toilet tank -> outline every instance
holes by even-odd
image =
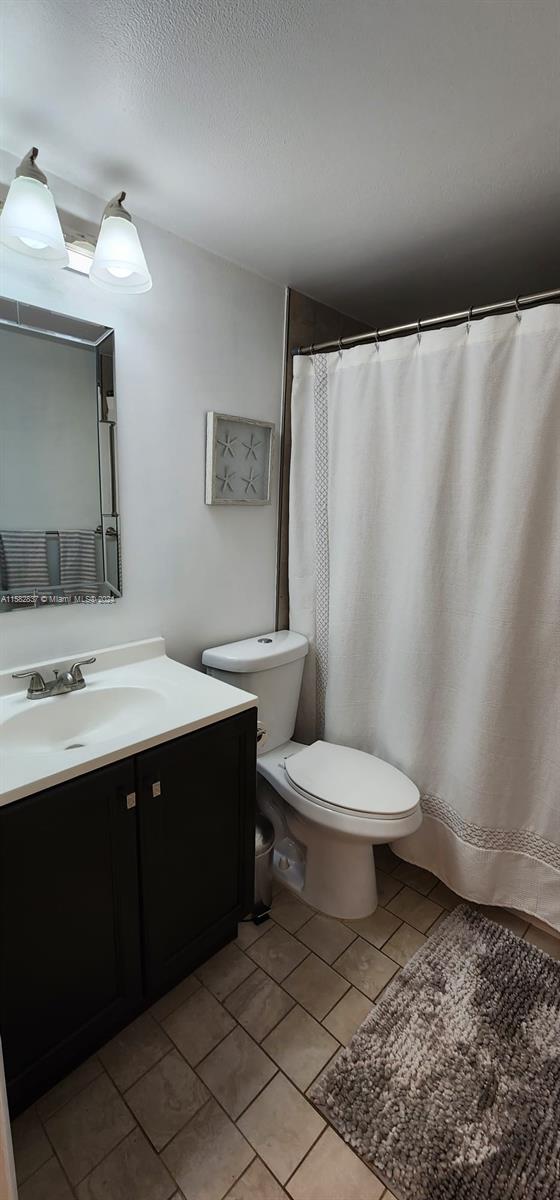
[[[255,694],[258,698],[258,719],[265,726],[266,736],[259,744],[259,753],[273,749],[290,740],[294,731],[305,658],[308,650],[308,642],[304,636],[292,631],[285,630],[265,634],[205,650],[201,659],[208,673],[232,685]]]

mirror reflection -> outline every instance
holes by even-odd
[[[8,300],[0,300],[0,611],[54,604],[109,602],[121,594],[116,456],[116,411],[114,381],[114,333],[111,329]]]

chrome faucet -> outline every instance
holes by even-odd
[[[16,679],[29,678],[30,682],[27,691],[27,699],[36,699],[65,694],[85,688],[86,683],[80,667],[96,662],[95,656],[82,660],[77,661],[67,670],[60,671],[53,669],[54,676],[53,680],[45,681],[40,672],[36,670],[13,673],[12,678]]]

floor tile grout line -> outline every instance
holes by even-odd
[[[37,1110],[37,1101],[24,1110],[24,1112],[33,1111],[36,1118],[44,1134],[52,1152],[48,1159],[30,1175],[19,1186],[23,1187],[32,1179],[53,1159],[57,1162],[68,1185],[73,1196],[76,1196],[76,1185],[73,1184],[69,1176],[53,1141],[46,1127],[46,1120],[49,1120],[60,1112],[69,1103],[84,1091],[99,1078],[101,1074],[106,1073],[103,1067],[99,1075],[93,1080],[57,1109],[45,1119],[40,1116]],[[77,1182],[79,1184],[84,1181],[81,1180]]]
[[[58,1163],[61,1169],[62,1173],[68,1184],[73,1196],[77,1196],[77,1188],[88,1176],[92,1172],[89,1172],[81,1179],[75,1184],[72,1181],[65,1167],[61,1157],[58,1152],[56,1147],[46,1127],[46,1122],[40,1117],[36,1107],[36,1102],[32,1107],[34,1108],[36,1117],[40,1124],[46,1137],[48,1142],[52,1149],[54,1157]],[[87,1088],[79,1089],[81,1090],[66,1103],[69,1103],[84,1091],[90,1086],[94,1083],[104,1074],[110,1079],[102,1064],[102,1071],[85,1087]],[[49,1120],[56,1115],[61,1112],[64,1107],[66,1107],[66,1104],[61,1106],[61,1108],[57,1109],[55,1113],[51,1114],[46,1120]],[[118,1144],[125,1139],[124,1138],[119,1140]],[[104,1159],[100,1160],[104,1162]],[[96,1168],[94,1167],[92,1170]]]
[[[43,1125],[49,1120],[60,1112],[66,1105],[76,1098],[103,1074],[109,1074],[99,1059],[100,1069],[97,1075],[81,1086],[68,1099],[64,1101],[45,1117],[41,1116],[38,1111],[38,1104],[48,1096],[50,1092],[67,1080],[74,1070],[78,1070],[83,1063],[80,1063],[50,1088],[37,1099],[31,1107],[34,1107],[38,1119]],[[98,1051],[96,1051],[91,1057],[97,1058]],[[30,1109],[24,1109],[25,1113]],[[84,1062],[88,1062],[87,1058]]]
[[[160,1152],[155,1151],[158,1157],[174,1182],[177,1189],[183,1195],[180,1185],[170,1168],[166,1165],[163,1155],[175,1138],[183,1134],[188,1127],[211,1102],[215,1103],[231,1124],[237,1129],[237,1123],[226,1110],[223,1105],[210,1089],[208,1089],[208,1097],[200,1107],[185,1123],[167,1142]],[[237,1130],[247,1144],[249,1148],[253,1153],[253,1158],[243,1170],[234,1182],[235,1184],[246,1169],[250,1166],[256,1155],[256,1152],[251,1144],[244,1134],[242,1130]]]
[[[373,1001],[362,990],[355,985],[357,984],[350,983],[350,987],[347,990],[325,1015],[320,1024],[323,1025],[327,1019],[332,1013],[338,1004],[342,1003],[352,990],[356,992],[371,1006],[376,1003],[377,997]],[[344,1049],[349,1043],[340,1043]],[[361,1020],[356,1029],[363,1023]],[[325,1026],[328,1033],[332,1032]],[[331,1036],[335,1037],[337,1036],[331,1033]]]
[[[306,1160],[323,1135],[331,1127],[330,1125],[321,1114],[319,1114],[324,1122],[324,1126],[307,1150],[301,1160],[287,1178],[285,1182],[282,1186],[287,1190],[287,1185],[292,1180],[296,1173]]]
[[[61,1167],[63,1166],[59,1161],[56,1153],[49,1139],[49,1145],[52,1152],[50,1153],[48,1158],[37,1167],[23,1180],[16,1180],[18,1189],[26,1186],[32,1180],[49,1164],[54,1160],[58,1162]]]
[[[287,1016],[291,1013],[298,1002],[278,984],[282,991],[284,991],[287,998],[293,1002],[290,1009],[287,1010],[263,1036],[263,1037],[260,1043],[243,1024],[239,1019],[233,1017],[231,1013],[233,1019],[237,1019],[237,1024],[250,1036],[258,1047],[262,1049],[262,1044],[266,1038],[272,1034]]]
[[[399,924],[395,930],[384,939],[380,946],[377,945],[361,933],[356,933],[356,936],[367,942],[375,949],[379,950],[381,952],[387,941],[400,929],[401,925],[406,923],[403,918],[398,917],[397,914],[393,914],[387,909],[379,905],[375,911],[376,913],[380,908],[390,916],[394,916],[399,922]],[[341,952],[345,954],[345,951]],[[343,956],[341,955],[337,957]]]
[[[226,1110],[219,1100],[209,1088],[209,1094],[204,1103],[173,1136],[167,1142],[160,1152],[155,1152],[170,1176],[181,1198],[185,1197],[181,1187],[175,1176],[162,1157],[164,1152],[175,1138],[181,1135],[210,1102],[214,1102],[234,1126],[253,1154],[251,1161],[244,1167],[231,1186],[234,1187],[244,1173],[252,1164],[257,1154],[252,1145],[240,1129],[237,1129],[237,1123]],[[221,1200],[226,1200],[224,1196]]]
[[[244,951],[240,948],[235,946],[235,941],[231,941],[224,946],[222,950],[227,948],[229,946],[234,946],[243,957],[247,959],[250,963],[253,963],[253,968],[246,977],[237,984],[221,998],[217,996],[214,997],[221,1003],[239,986],[247,979],[253,974],[257,967],[257,965],[251,957]],[[195,970],[192,975],[198,982],[201,986],[205,987],[208,992],[213,990],[197,975]],[[202,968],[212,961],[212,958],[216,956],[210,956],[212,957],[202,964]],[[218,954],[222,951],[218,951],[217,954]],[[187,1001],[188,999],[191,997],[187,997]]]
[[[325,1132],[330,1129],[340,1138],[358,1161],[364,1164],[384,1189],[388,1187],[377,1173],[375,1169],[370,1162],[363,1158],[342,1136],[317,1105],[314,1100],[306,1096],[312,1106],[319,1115],[325,1120],[326,1126]],[[319,1074],[309,1087],[313,1087],[319,1078]],[[385,1189],[379,1198],[379,1200],[384,1200]]]
[[[344,979],[348,986],[345,991],[334,1003],[328,1010],[321,1019],[315,1017],[315,1018],[321,1026],[323,1023],[337,1005],[337,1004],[341,1002],[351,989],[354,985],[352,984],[350,980],[346,980],[344,976],[340,975],[341,978]],[[327,1032],[331,1032],[328,1029]],[[332,1033],[331,1036],[335,1036]],[[336,972],[339,974],[341,973]],[[355,989],[358,990],[360,989]],[[309,1014],[312,1015],[314,1014]]]
[[[261,1096],[264,1091],[275,1079],[279,1073],[283,1073],[281,1068],[268,1054],[267,1057],[275,1068],[274,1073],[270,1077],[239,1113],[236,1117],[232,1117],[229,1113],[230,1120],[237,1126],[238,1122],[256,1100]]]
[[[125,1091],[129,1091],[138,1082],[142,1079],[169,1054],[174,1047],[173,1042],[172,1045],[168,1048],[155,1060],[130,1084],[123,1090],[113,1076],[108,1068],[104,1068],[107,1075],[123,1100],[125,1096]],[[125,1032],[130,1026],[125,1026],[121,1032]],[[171,1043],[172,1039],[167,1035]]]
[[[173,1044],[181,1056],[193,1072],[194,1071],[198,1076],[198,1068],[205,1059],[227,1039],[234,1030],[235,1026],[239,1024],[231,1014],[228,1014],[235,1023],[234,1028],[230,1030],[219,1039],[207,1054],[195,1064],[189,1062],[185,1055],[176,1043]]]
[[[210,988],[203,984],[199,985],[202,987],[221,1005],[232,1019],[243,1028],[245,1027],[242,1024],[231,1012],[226,1006],[225,1001],[231,998],[235,991],[242,987],[245,982],[254,975],[256,970],[260,969],[267,977],[270,981],[282,990],[290,1000],[292,1000],[294,1004],[298,1002],[286,991],[283,985],[285,981],[293,972],[291,971],[284,977],[282,981],[279,981],[272,976],[266,969],[259,964],[255,962],[255,970],[251,972],[248,976],[233,988],[224,997],[221,1001]],[[304,959],[303,958],[297,966],[301,966],[311,952],[308,950]],[[220,1039],[220,1042],[224,1040],[230,1034],[226,1034],[224,1037]],[[272,1028],[276,1028],[276,1026],[283,1018],[282,1016],[280,1019]],[[189,996],[183,1003],[187,1003],[190,998]],[[163,1025],[164,1032],[167,1032]],[[168,1037],[171,1037],[171,1034],[167,1034]],[[268,1033],[263,1036],[268,1036]],[[250,1032],[247,1030],[245,1031],[248,1033]],[[254,1042],[257,1040],[253,1038]],[[180,1048],[177,1046],[175,1047],[178,1049]],[[217,1045],[220,1043],[216,1043],[216,1047]],[[261,1045],[258,1042],[257,1045]],[[207,1052],[211,1054],[211,1051]],[[207,1058],[207,1055],[203,1056]],[[268,1032],[272,1032],[272,1029],[271,1030]],[[232,1030],[228,1032],[233,1032]],[[191,1063],[187,1065],[192,1065]],[[298,968],[294,968],[294,970],[296,969]],[[286,1015],[288,1014],[284,1014],[284,1016]],[[250,960],[253,961],[255,960]],[[178,1010],[173,1010],[176,1011]]]
[[[319,1133],[302,1158],[294,1170],[287,1178],[283,1184],[278,1178],[272,1167],[268,1168],[281,1187],[286,1191],[286,1186],[293,1176],[301,1164],[305,1159],[313,1147],[317,1142],[324,1132],[330,1127],[328,1123],[322,1115],[323,1114],[319,1114],[324,1123],[324,1127]],[[295,1087],[301,1097],[308,1103],[310,1103],[305,1093],[301,1091],[285,1073],[280,1067],[273,1078],[276,1079],[278,1075],[281,1075],[291,1086]],[[240,1114],[238,1119],[239,1121],[244,1114]],[[257,1151],[255,1151],[255,1156],[260,1157]],[[252,1142],[248,1144],[252,1146]],[[268,1081],[271,1083],[273,1080]],[[246,1112],[247,1108],[243,1111]],[[237,1121],[235,1123],[237,1127]],[[242,1133],[242,1130],[239,1131]],[[225,1198],[222,1199],[225,1200]]]
[[[344,1044],[340,1042],[338,1038],[328,1030],[326,1028],[324,1032],[328,1033],[333,1040],[337,1043],[337,1049],[332,1052],[316,1074],[304,1088],[289,1076],[286,1070],[281,1064],[277,1064],[279,1071],[284,1074],[305,1099],[308,1099],[307,1092],[313,1085],[324,1070],[325,1070],[335,1054],[339,1054],[341,1050],[345,1048]],[[323,1027],[321,1023],[317,1022],[322,1029]]]
[[[181,980],[177,984],[170,988],[168,992],[159,997],[151,1006],[145,1010],[163,1029],[162,1022],[170,1016],[190,998],[202,985],[192,971]],[[176,1006],[171,1009],[163,1018],[158,1017],[154,1011],[155,1006],[169,994],[181,985],[187,979],[194,979],[199,986],[188,996],[178,1002]]]
[[[334,962],[341,954],[336,954],[334,960],[329,960],[316,949],[309,947],[307,943],[303,942],[299,936],[300,931],[294,935],[309,952],[314,954],[324,962],[324,963],[332,968]],[[344,949],[349,949],[353,942],[359,935],[353,930],[345,925],[342,919],[329,917],[328,919],[338,922],[353,935],[352,939]],[[301,928],[304,929],[309,922],[308,922]],[[324,914],[315,914],[319,916]]]
[[[256,1041],[248,1031],[244,1029],[238,1021],[235,1021],[234,1029],[230,1030],[228,1034],[218,1042],[196,1066],[191,1068],[206,1088],[209,1094],[208,1099],[214,1099],[219,1105],[231,1122],[236,1125],[241,1116],[245,1113],[250,1106],[272,1081],[281,1070],[281,1069],[267,1053],[263,1050],[261,1045]],[[270,1062],[275,1069],[273,1074],[265,1083],[243,1109],[235,1118],[228,1113],[224,1106],[200,1074],[198,1069],[214,1051],[233,1033],[234,1033],[236,1028],[240,1028],[250,1039],[258,1049],[260,1049],[265,1056]],[[190,1122],[193,1118],[191,1117],[182,1128],[184,1129]],[[206,1104],[209,1101],[205,1101]]]
[[[242,1173],[234,1182],[230,1187],[221,1200],[228,1200],[228,1197],[231,1197],[232,1193],[241,1179],[250,1171],[256,1160],[267,1170],[269,1170],[261,1156],[255,1152],[255,1156],[251,1162],[244,1169]]]
[[[307,1100],[306,1090],[298,1085],[295,1081],[290,1078],[280,1064],[279,1065],[264,1048],[262,1042],[257,1041],[250,1032],[244,1028],[241,1022],[232,1017],[235,1021],[235,1027],[218,1042],[198,1064],[191,1068],[197,1075],[198,1077],[214,1098],[220,1103],[212,1090],[208,1085],[200,1073],[198,1068],[202,1066],[203,1064],[214,1052],[235,1030],[235,1028],[241,1028],[244,1033],[250,1038],[256,1048],[262,1051],[262,1052],[275,1068],[274,1074],[263,1085],[255,1095],[238,1115],[236,1118],[232,1118],[230,1114],[224,1109],[229,1118],[236,1123],[258,1097],[273,1080],[276,1076],[279,1073],[285,1076],[302,1096]],[[292,1007],[289,1011],[282,1016],[279,1020],[264,1037],[263,1041],[273,1033],[287,1016],[288,1016],[292,1013],[294,1008],[298,1006],[312,1018],[320,1028],[323,1028],[321,1020],[320,1021],[305,1009],[305,1006],[294,1000]],[[329,1035],[337,1044],[338,1049],[333,1051],[333,1052],[317,1073],[306,1086],[307,1089],[312,1086],[315,1081],[328,1064],[328,1063],[335,1053],[339,1053],[341,1049],[344,1049],[344,1044],[333,1034],[329,1030],[325,1030]],[[332,1010],[332,1007],[325,1015],[326,1018]],[[294,999],[287,992],[286,994],[289,999]],[[336,1007],[337,1001],[333,1007]],[[375,1002],[371,1001],[372,1005]],[[365,998],[369,1000],[366,996]]]
[[[293,968],[280,980],[276,979],[268,970],[259,963],[254,964],[258,967],[275,983],[282,988],[285,981],[293,972],[298,967],[302,965],[312,952],[305,946],[306,952],[305,957],[301,959],[297,966]],[[301,943],[302,947],[305,944]]]
[[[173,1039],[169,1033],[168,1035],[172,1043],[172,1048],[178,1052],[189,1068],[197,1074],[197,1076],[206,1087],[205,1082],[199,1074],[198,1069],[207,1058],[233,1033],[235,1028],[238,1027],[242,1029],[251,1039],[259,1049],[262,1049],[262,1044],[257,1041],[249,1031],[243,1025],[230,1011],[222,1002],[218,1001],[214,994],[204,985],[200,985],[221,1005],[234,1022],[234,1028],[230,1030],[220,1038],[210,1050],[196,1064],[190,1063],[178,1045]],[[284,1013],[270,1030],[264,1035],[263,1040],[271,1033],[274,1031],[288,1013]],[[284,991],[285,991],[280,984],[265,972],[263,968],[261,968],[270,980]],[[286,992],[286,996],[293,1001],[292,1008],[298,1003]],[[233,992],[245,982],[245,980],[240,984],[236,986],[228,996],[233,995]],[[144,1072],[144,1075],[148,1073],[152,1068],[148,1068],[148,1071]],[[248,979],[252,976],[247,976],[246,979]],[[223,998],[227,1000],[227,996]],[[263,1050],[263,1054],[267,1052]],[[291,1009],[287,1011],[293,1010]]]
[[[290,1077],[280,1064],[276,1062],[268,1052],[264,1049],[263,1045],[256,1040],[249,1031],[244,1029],[240,1022],[236,1022],[236,1026],[242,1029],[251,1040],[257,1048],[261,1050],[275,1068],[275,1072],[266,1082],[238,1115],[236,1118],[232,1118],[229,1113],[230,1119],[236,1123],[258,1097],[273,1080],[278,1073],[282,1074],[298,1091],[306,1100],[305,1089],[302,1088],[293,1080]],[[332,1034],[331,1035],[329,1030],[324,1031],[328,1033],[338,1044],[338,1051],[333,1051],[333,1053],[314,1078],[310,1082],[306,1087],[310,1087],[321,1072],[326,1066],[328,1061],[333,1057],[334,1053],[338,1053],[343,1048],[343,1044]],[[296,1000],[288,1013],[284,1014],[272,1029],[265,1036],[264,1040],[269,1037],[283,1020],[293,1012],[293,1008],[298,1007],[298,1003]],[[212,1049],[206,1057],[197,1065],[200,1066],[213,1053]],[[207,1088],[208,1086],[202,1076],[198,1076]],[[215,1050],[219,1044],[220,1046],[225,1039],[222,1039],[222,1042],[218,1043],[214,1048]],[[321,1023],[314,1018],[317,1024],[322,1028]],[[211,1088],[209,1090],[212,1096],[214,1095]],[[234,1033],[233,1029],[230,1033]],[[230,1036],[229,1033],[226,1037]],[[197,1075],[199,1074],[197,1070]]]
[[[332,962],[327,962],[323,959],[319,959],[320,962],[324,962],[325,966],[330,967],[332,972],[333,970],[338,977],[344,980],[344,982],[351,986],[349,979],[345,978],[341,971],[336,971],[336,968],[332,966]],[[302,959],[283,981],[283,984],[288,983],[288,979],[290,979],[307,961],[307,959]],[[293,1000],[295,1000],[296,1004],[301,1004],[301,1007],[306,1009],[306,1013],[309,1013],[309,1016],[314,1016],[315,1021],[319,1021],[319,1026],[322,1019],[324,1018],[318,1018],[310,1009],[305,1006],[302,1001],[293,996]],[[287,996],[291,996],[291,992],[286,988],[284,988],[285,993]],[[310,954],[314,954],[314,950],[309,950],[309,954],[307,956],[308,959]],[[349,950],[350,946],[354,946],[354,942],[351,942],[347,948]],[[342,953],[337,956],[341,958],[345,951],[344,949]],[[329,1012],[325,1013],[325,1016],[329,1016],[331,1009],[329,1009]],[[315,954],[315,959],[319,958],[319,954]],[[338,1000],[342,1000],[342,996],[338,996]],[[335,1007],[334,1003],[331,1008]],[[344,991],[342,995],[346,995]],[[336,1005],[339,1001],[335,1001]]]
[[[234,1182],[236,1183],[244,1172],[251,1164],[257,1155],[256,1151],[249,1140],[245,1135],[242,1130],[237,1128],[237,1120],[240,1118],[235,1119],[229,1114],[219,1099],[209,1088],[209,1094],[203,1105],[189,1119],[166,1144],[158,1154],[158,1158],[162,1159],[164,1165],[174,1181],[175,1177],[167,1166],[162,1158],[164,1152],[175,1138],[181,1135],[202,1111],[204,1107],[213,1102],[218,1106],[228,1120],[236,1129],[242,1137],[253,1154],[253,1158],[243,1170]],[[268,1082],[272,1082],[278,1072],[277,1070]],[[180,1191],[180,1186],[177,1180],[176,1185]]]
[[[73,1192],[77,1194],[77,1189],[89,1178],[91,1174],[101,1166],[106,1160],[134,1131],[134,1129],[130,1129],[111,1148],[84,1176],[73,1184],[61,1160],[55,1149],[56,1156],[59,1160],[60,1164]],[[135,1122],[135,1128],[139,1128],[135,1118],[133,1118]]]
[[[109,1077],[117,1089],[122,1099],[124,1099],[130,1109],[130,1105],[126,1099],[126,1094],[132,1090],[138,1083],[145,1079],[148,1074],[156,1067],[160,1065],[172,1052],[177,1052],[186,1064],[191,1070],[193,1069],[172,1039],[170,1037],[171,1046],[163,1055],[148,1067],[123,1091],[114,1081],[110,1075]]]
[[[292,1174],[287,1179],[286,1184],[291,1181],[296,1172],[303,1163],[319,1140],[328,1130],[332,1130],[335,1134],[351,1152],[358,1161],[364,1164],[384,1189],[386,1188],[385,1183],[380,1178],[370,1163],[365,1160],[351,1145],[344,1140],[335,1128],[311,1098],[305,1094],[305,1097],[325,1123],[325,1127],[321,1132],[313,1144],[306,1153]],[[309,1086],[309,1088],[313,1087],[321,1073],[320,1071],[316,1077]],[[384,1200],[385,1190],[379,1195],[379,1200]],[[327,1063],[323,1071],[328,1067]]]
[[[315,1085],[320,1077],[328,1068],[335,1056],[339,1055],[341,1051],[348,1047],[334,1039],[334,1040],[338,1042],[338,1048],[329,1058],[313,1078],[302,1093],[307,1100],[312,1103],[308,1093]]]
[[[262,1044],[258,1043],[246,1029],[244,1031],[258,1049],[260,1049],[267,1058],[275,1068],[273,1075],[269,1078],[241,1111],[235,1118],[231,1116],[224,1107],[217,1096],[214,1093],[211,1088],[209,1088],[205,1081],[199,1073],[196,1067],[193,1069],[206,1087],[208,1088],[210,1094],[209,1098],[213,1098],[219,1105],[223,1110],[228,1118],[237,1126],[238,1123],[241,1118],[264,1091],[273,1081],[280,1074],[292,1084],[303,1098],[306,1102],[308,1099],[305,1093],[305,1090],[299,1087],[287,1074],[277,1062],[263,1049]],[[204,1061],[212,1054],[214,1049],[217,1049],[218,1045],[220,1045],[226,1040],[225,1038],[220,1041],[209,1053],[197,1066],[201,1066]],[[340,1052],[340,1049],[344,1048],[340,1042],[332,1034],[330,1035],[338,1044],[338,1051],[334,1051],[333,1050],[333,1055],[329,1056],[329,1060],[327,1062],[332,1058],[335,1052],[337,1053]],[[321,1072],[327,1066],[326,1062],[317,1074],[310,1082],[307,1086],[310,1087]],[[243,1028],[238,1021],[236,1024],[236,1028],[238,1027]],[[230,1034],[226,1034],[226,1039],[229,1035],[235,1031],[231,1029]],[[194,1118],[190,1118],[186,1125],[182,1127],[184,1129],[189,1122]],[[243,1132],[241,1129],[239,1132],[244,1136]],[[248,1145],[252,1145],[250,1141]],[[282,1021],[285,1018],[281,1018]],[[254,1154],[257,1154],[256,1150]],[[290,1014],[285,1014],[286,1016]],[[281,1021],[277,1023],[278,1025]],[[268,1034],[264,1036],[269,1036]],[[249,1141],[247,1138],[245,1140]],[[170,1144],[168,1142],[166,1145]],[[320,1024],[319,1022],[316,1023]],[[277,1026],[273,1027],[276,1028]]]
[[[84,1182],[94,1171],[98,1169],[115,1150],[137,1129],[138,1129],[149,1145],[158,1159],[161,1159],[161,1153],[154,1145],[151,1138],[142,1124],[138,1119],[132,1109],[126,1097],[126,1095],[118,1086],[108,1072],[104,1067],[104,1071],[107,1075],[127,1109],[134,1123],[133,1129],[129,1130],[103,1157],[74,1187],[74,1190]],[[175,1049],[180,1053],[177,1047],[173,1044],[171,1048],[161,1057],[142,1073],[134,1083],[129,1086],[128,1091],[138,1082],[148,1074],[153,1068],[161,1063],[165,1057]],[[211,1092],[209,1091],[208,1097],[192,1115],[182,1128],[183,1129],[204,1106],[212,1096]],[[162,1164],[171,1179],[175,1185],[176,1190],[179,1189],[179,1185],[175,1180],[171,1172],[162,1159]],[[161,1149],[163,1150],[173,1138],[170,1138]],[[187,1061],[182,1054],[183,1061]]]

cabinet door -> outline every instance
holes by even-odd
[[[184,977],[196,965],[236,933],[237,919],[251,908],[254,866],[254,827],[256,759],[256,708],[141,754],[138,759],[138,779],[141,880],[146,986],[150,997],[160,993]]]
[[[141,994],[141,975],[136,831],[136,809],[133,805],[134,767],[131,759],[82,777],[0,809],[0,1024],[10,1098],[13,1112],[34,1097],[111,1035],[137,1009]]]

